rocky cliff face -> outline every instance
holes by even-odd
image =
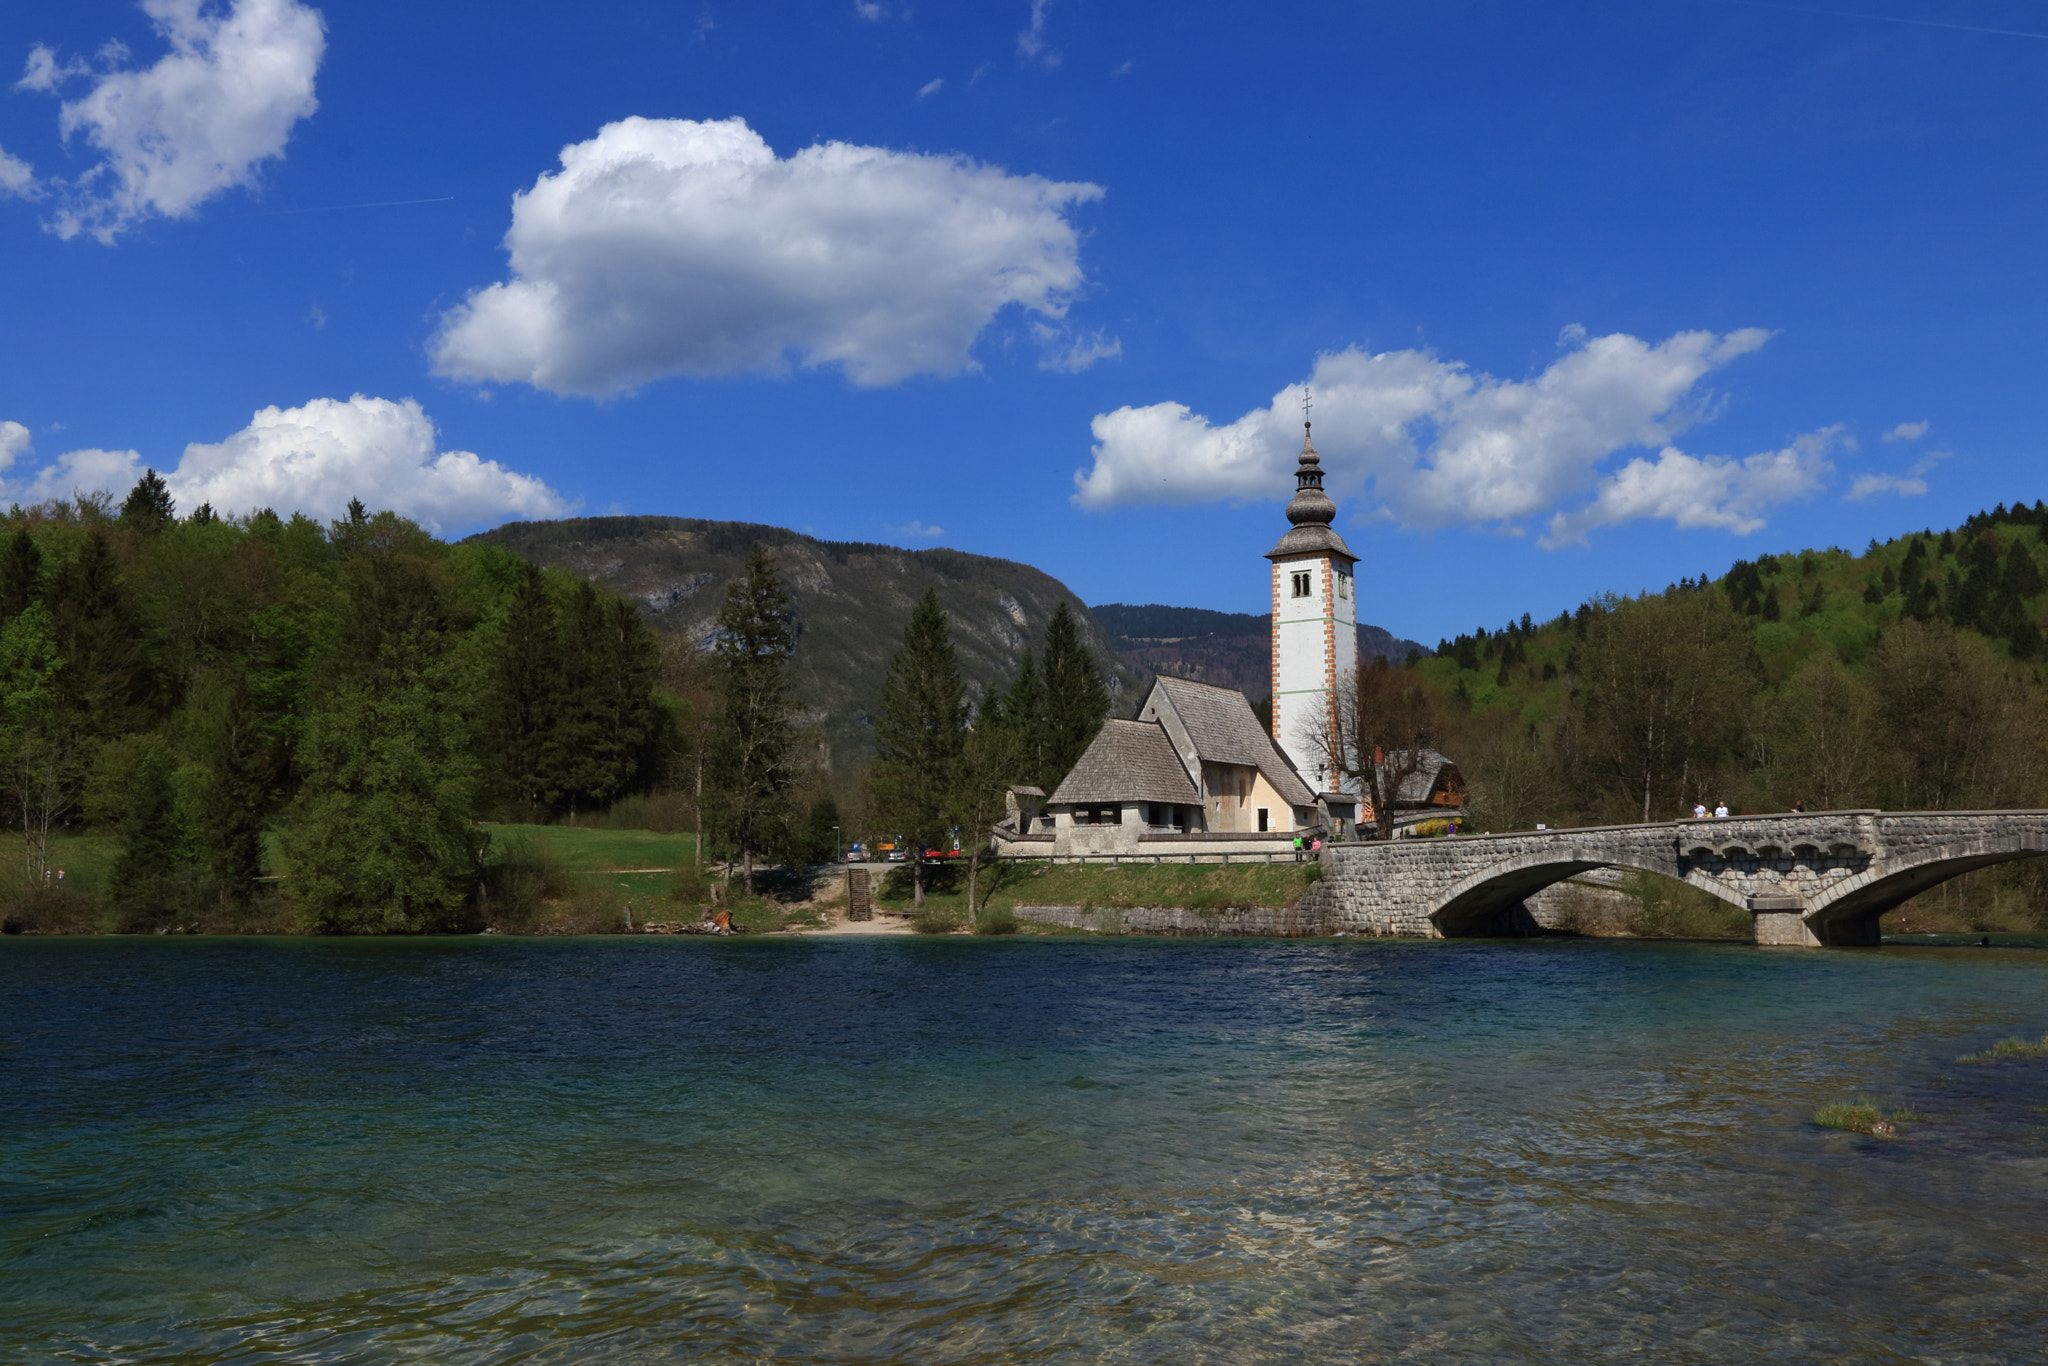
[[[655,628],[709,646],[727,583],[742,571],[751,546],[758,541],[773,553],[795,609],[798,643],[793,663],[800,696],[822,728],[831,764],[842,782],[873,754],[872,712],[913,603],[928,587],[938,590],[971,696],[991,685],[1007,686],[1025,649],[1041,647],[1047,622],[1060,601],[1076,613],[1084,638],[1101,660],[1114,711],[1127,715],[1146,680],[1120,658],[1086,606],[1055,579],[1027,565],[945,549],[910,551],[886,545],[822,541],[781,527],[644,515],[511,523],[469,539],[502,545],[527,559],[590,579],[636,600]]]

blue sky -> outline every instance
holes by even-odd
[[[1763,551],[1882,538],[2048,490],[2041,457],[2048,3],[1453,3],[1324,7],[1019,3],[315,4],[297,0],[25,0],[1,12],[0,283],[6,302],[0,387],[0,496],[25,501],[168,470],[181,502],[333,512],[354,493],[455,534],[523,515],[621,511],[760,520],[835,538],[950,546],[1036,563],[1090,600],[1264,610],[1264,551],[1279,532],[1307,382],[1344,533],[1365,561],[1362,617],[1422,640],[1709,571]]]

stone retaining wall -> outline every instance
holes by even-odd
[[[1020,905],[1013,909],[1019,919],[1102,933],[1183,937],[1312,937],[1333,934],[1337,927],[1326,920],[1303,914],[1298,907],[1247,907],[1208,911],[1185,908],[1134,908]]]

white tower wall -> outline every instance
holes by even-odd
[[[1355,581],[1349,556],[1329,553],[1275,558],[1272,563],[1272,706],[1275,737],[1291,762],[1318,791],[1336,790],[1340,778],[1328,765],[1327,738],[1342,676],[1356,667],[1357,650]],[[1302,574],[1307,576],[1305,593],[1300,591]]]

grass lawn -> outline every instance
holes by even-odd
[[[66,875],[63,887],[68,891],[98,898],[106,892],[110,872],[119,854],[120,842],[116,836],[98,833],[53,835],[50,840],[48,858],[51,869],[64,868]],[[11,890],[19,890],[27,885],[25,848],[18,827],[10,832],[0,830],[0,884]]]
[[[521,843],[552,856],[571,875],[589,875],[627,869],[676,869],[686,867],[691,861],[694,837],[687,833],[663,834],[651,831],[581,828],[564,825],[487,824],[480,828],[492,838],[487,858],[501,853],[506,845]]]
[[[978,892],[988,908],[1013,908],[1018,905],[1089,905],[1121,908],[1150,906],[1221,910],[1241,906],[1285,906],[1293,904],[1321,874],[1315,862],[1223,865],[1032,865],[1019,863],[983,867]],[[926,883],[927,905],[965,913],[966,867],[946,864],[931,871]],[[908,910],[911,900],[908,870],[892,869],[876,901],[894,910]]]

